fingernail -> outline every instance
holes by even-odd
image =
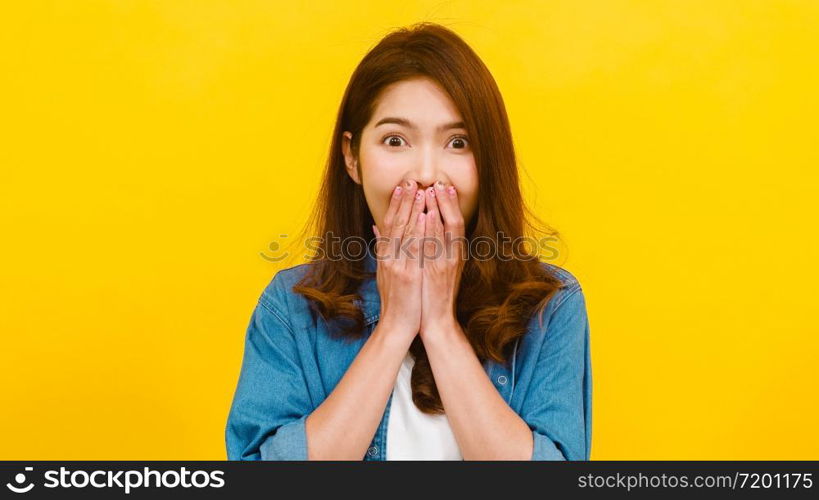
[[[397,197],[401,195],[402,190],[401,186],[397,186],[394,191],[394,196]]]
[[[413,183],[411,180],[407,180],[406,182],[405,180],[405,185],[408,189],[412,187]]]
[[[416,192],[415,198],[416,200],[420,200],[423,196],[423,191],[420,191],[420,190]]]
[[[433,198],[436,196],[434,187],[433,189],[431,186],[428,190],[428,193],[431,198]]]
[[[436,181],[434,185],[437,190],[439,191],[443,191],[444,187],[444,184],[439,180],[440,181]]]
[[[456,192],[454,186],[449,186],[447,190],[447,192],[451,195],[449,196],[454,196]]]

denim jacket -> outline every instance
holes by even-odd
[[[374,277],[362,282],[358,304],[364,314],[366,335],[353,341],[330,336],[324,318],[313,314],[306,299],[291,290],[307,269],[308,263],[278,271],[259,298],[246,331],[241,371],[228,416],[225,435],[228,460],[308,460],[305,419],[331,392],[343,376],[379,320],[380,299]],[[563,284],[543,310],[541,327],[536,314],[531,318],[526,334],[516,341],[511,357],[504,364],[488,360],[483,364],[486,374],[505,401],[531,428],[534,444],[531,460],[589,460],[591,444],[591,394],[592,390],[589,327],[584,296],[579,283],[571,273],[557,266],[541,262],[553,270]],[[392,399],[390,395],[381,420],[363,460],[386,460],[387,427]],[[368,253],[364,269],[374,271],[377,261]]]

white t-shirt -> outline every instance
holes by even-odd
[[[408,351],[403,361],[395,383],[387,429],[387,460],[459,460],[463,459],[446,415],[431,415],[421,412],[412,401],[411,374],[414,363],[412,356]]]

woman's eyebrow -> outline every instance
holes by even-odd
[[[418,127],[406,118],[396,117],[385,117],[377,122],[374,128],[384,124],[397,124],[417,131]],[[437,129],[438,132],[454,129],[466,129],[464,121],[457,121],[440,125]]]

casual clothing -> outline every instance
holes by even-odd
[[[412,400],[411,374],[414,363],[412,355],[408,352],[401,365],[392,394],[392,408],[388,419],[386,455],[386,460],[462,460],[463,458],[446,415],[432,415],[421,412]]]
[[[305,419],[334,389],[377,324],[380,311],[380,299],[375,278],[365,279],[359,290],[366,331],[362,338],[352,340],[330,334],[328,322],[312,311],[306,299],[291,290],[307,269],[308,263],[279,271],[260,295],[247,327],[242,364],[225,431],[228,460],[308,460]],[[579,283],[571,273],[557,266],[543,262],[564,282],[540,314],[534,314],[528,323],[527,332],[515,342],[510,358],[504,364],[488,360],[483,363],[486,374],[504,400],[531,427],[534,445],[531,460],[589,460],[591,446],[592,390],[589,327],[584,294]],[[392,393],[363,460],[385,460],[387,456],[387,427],[394,397]],[[375,272],[376,259],[368,253],[364,269]]]

